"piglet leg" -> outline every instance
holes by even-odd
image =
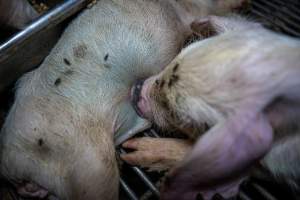
[[[121,155],[121,158],[129,164],[136,165],[148,168],[152,171],[159,171],[168,170],[172,168],[182,161],[187,154],[191,149],[193,144],[192,142],[184,139],[166,138],[157,138],[143,137],[141,138],[137,138],[131,139],[125,142],[122,146],[129,149],[135,150],[133,152]]]
[[[166,183],[162,197],[163,200],[172,200],[176,199],[187,200],[195,199],[197,194],[203,192],[208,195],[206,199],[209,199],[211,195],[210,190],[219,191],[218,187],[223,188],[221,191],[225,198],[227,193],[224,188],[228,191],[232,189],[225,184],[235,185],[247,171],[254,164],[265,155],[271,146],[273,136],[271,127],[265,116],[261,114],[257,115],[249,113],[241,113],[228,118],[228,119],[217,125],[210,130],[199,139],[193,149],[189,157],[178,167],[169,174],[169,178]],[[233,195],[231,191],[229,195]]]

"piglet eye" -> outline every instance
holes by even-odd
[[[157,85],[159,85],[159,80],[156,80],[155,83]]]

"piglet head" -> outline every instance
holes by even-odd
[[[166,99],[162,101],[165,95],[161,92],[160,88],[162,88],[165,83],[159,79],[159,75],[155,75],[145,80],[139,81],[132,87],[131,94],[131,101],[136,111],[140,116],[149,120],[153,122],[163,129],[169,128],[169,124],[167,120],[167,114],[169,111],[168,100]]]
[[[154,123],[160,128],[166,131],[178,130],[191,136],[193,131],[199,134],[199,126],[194,126],[192,122],[186,114],[185,109],[185,102],[183,97],[178,94],[178,82],[179,76],[175,73],[178,67],[176,63],[170,63],[170,65],[166,67],[166,69],[159,74],[142,81],[138,81],[132,88],[131,93],[131,101],[136,111],[140,116],[149,120]]]

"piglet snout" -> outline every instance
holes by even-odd
[[[130,96],[132,104],[135,110],[138,114],[139,115],[142,117],[143,117],[143,115],[138,106],[138,104],[140,100],[141,91],[143,86],[144,80],[140,80],[138,81],[132,86],[131,90],[131,94]]]
[[[150,91],[153,84],[155,80],[155,76],[153,77],[151,77],[145,80],[141,80],[136,82],[133,86],[131,90],[131,101],[134,108],[139,115],[144,118],[148,118],[148,120],[151,116],[150,96]]]

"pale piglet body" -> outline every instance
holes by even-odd
[[[294,131],[289,131],[285,128],[293,126],[299,117],[299,105],[300,47],[300,41],[295,39],[273,33],[263,28],[258,24],[239,18],[227,18],[211,17],[194,23],[199,34],[209,29],[215,31],[216,36],[194,43],[182,51],[167,67],[163,72],[146,80],[141,90],[140,101],[136,102],[140,112],[145,117],[155,122],[163,128],[176,128],[182,131],[191,138],[200,133],[203,125],[211,127],[204,135],[199,138],[189,156],[170,174],[170,178],[165,187],[164,199],[194,199],[199,191],[205,199],[210,199],[214,194],[219,193],[227,197],[233,196],[237,191],[238,184],[254,165],[267,154],[261,163],[277,180],[294,186],[300,176],[296,167],[290,166],[290,163],[299,163],[300,153],[292,141],[300,136]],[[295,150],[287,160],[282,159],[290,147]],[[126,160],[129,156],[131,163],[138,164],[139,159],[134,160],[129,154],[122,157]],[[276,162],[276,155],[280,156],[280,161]],[[276,133],[273,138],[273,128]],[[279,164],[283,167],[275,167]]]

